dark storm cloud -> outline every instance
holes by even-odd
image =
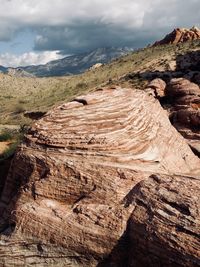
[[[153,39],[150,33],[143,30],[139,31],[140,32],[135,31],[135,32],[120,26],[116,27],[115,25],[99,23],[95,23],[91,22],[78,22],[74,24],[69,27],[61,26],[63,27],[47,27],[37,30],[41,33],[37,37],[35,43],[35,50],[56,50],[54,49],[60,50],[62,54],[67,54],[85,51],[86,50],[91,50],[98,47],[115,46],[126,46],[137,47],[141,46],[149,41]]]
[[[74,1],[72,0],[55,0],[50,1],[45,0],[41,1],[37,0],[11,0],[13,1],[0,0],[1,9],[0,14],[1,23],[0,26],[0,40],[6,40],[11,39],[15,33],[28,29],[35,32],[36,36],[34,49],[38,51],[53,51],[58,50],[63,54],[69,54],[92,49],[96,47],[111,46],[123,46],[140,47],[148,44],[159,38],[176,27],[190,27],[194,25],[199,25],[200,11],[200,0],[167,0],[169,1],[159,0],[87,0]]]

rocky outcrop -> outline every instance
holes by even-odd
[[[196,155],[200,156],[200,133],[199,129],[200,125],[200,89],[198,85],[185,78],[173,78],[166,84],[162,79],[158,78],[151,81],[147,86],[145,90],[146,92],[159,100],[167,111],[170,119],[173,125],[182,135],[187,141],[190,146]]]
[[[133,197],[133,204],[135,208],[130,219],[129,230],[129,236],[131,244],[131,248],[130,255],[132,255],[129,266],[138,267],[142,267],[146,266],[151,267],[166,266],[164,267],[179,266],[187,267],[192,266],[200,266],[200,184],[199,178],[179,176],[153,175],[150,178],[140,183],[138,187],[137,192]]]
[[[182,135],[187,139],[189,144],[197,155],[199,155],[200,137],[199,126],[200,128],[200,89],[198,85],[189,81],[189,80],[182,78],[177,79],[172,79],[167,87],[167,94],[171,99],[170,117],[173,124]]]
[[[182,78],[174,78],[176,79],[172,79],[168,85],[167,90],[167,95],[174,98],[174,102],[178,104],[178,103],[189,104],[187,103],[192,103],[192,97],[195,99],[195,97],[200,97],[200,89],[198,85],[189,81],[189,80]],[[191,98],[191,100],[189,102],[188,100],[186,97],[186,96],[190,96]]]
[[[153,46],[163,45],[170,44],[177,44],[182,43],[186,41],[190,41],[200,39],[200,29],[196,28],[198,27],[194,27],[190,29],[180,28],[174,29],[172,32],[165,36],[165,38],[161,40],[154,43]]]
[[[14,77],[32,77],[30,78],[34,77],[34,75],[30,73],[27,72],[21,68],[8,68],[7,70],[7,74]]]
[[[175,123],[179,123],[193,127],[198,127],[200,124],[200,90],[199,86],[183,78],[178,78],[180,79],[172,79],[168,85],[167,90],[167,95],[172,98],[173,108],[173,122]]]
[[[1,196],[0,207],[0,224],[1,228],[0,245],[0,265],[4,267],[17,266],[100,266],[122,266],[123,253],[131,248],[127,242],[128,234],[127,223],[130,217],[132,225],[134,216],[130,216],[136,209],[133,197],[138,191],[138,183],[147,179],[153,173],[169,174],[179,173],[196,176],[199,171],[200,161],[192,152],[183,138],[171,125],[166,112],[161,107],[157,100],[145,93],[139,90],[124,89],[112,87],[98,90],[85,96],[80,96],[73,101],[54,108],[41,119],[35,122],[17,152],[14,159]],[[182,246],[187,240],[187,236],[175,241]],[[191,202],[196,200],[196,190],[191,195]],[[168,238],[168,232],[164,230],[163,239]],[[194,216],[194,230],[197,224]],[[125,256],[131,260],[132,254]],[[166,242],[166,251],[170,243]],[[188,255],[193,254],[189,248]],[[120,245],[125,240],[126,245]]]
[[[90,70],[95,70],[103,66],[103,64],[101,63],[97,63],[95,64],[88,69]]]
[[[166,85],[165,81],[161,80],[163,79],[157,78],[155,79],[154,79],[150,82],[145,90],[145,91],[149,93],[156,98],[159,99],[165,96],[166,94]]]

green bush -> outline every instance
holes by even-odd
[[[10,132],[5,131],[1,133],[0,136],[0,142],[4,142],[12,139],[13,136],[12,135]]]

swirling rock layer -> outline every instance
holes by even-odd
[[[161,107],[158,101],[141,91],[120,88],[112,89],[102,89],[55,108],[35,123],[27,135],[25,141],[19,148],[14,159],[1,196],[0,209],[0,222],[2,232],[0,242],[0,265],[5,267],[16,266],[75,266],[96,266],[106,259],[114,251],[118,254],[118,250],[124,250],[119,245],[120,238],[125,235],[128,220],[135,207],[130,201],[130,196],[137,191],[137,184],[141,181],[146,179],[153,173],[172,174],[176,173],[195,174],[199,172],[200,161],[192,152],[185,141],[171,125],[165,112]]]

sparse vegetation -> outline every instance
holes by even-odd
[[[102,85],[111,84],[118,84],[124,87],[127,87],[143,89],[148,81],[144,78],[140,78],[136,75],[129,79],[120,79],[122,76],[133,73],[139,73],[147,71],[166,71],[169,67],[169,61],[174,60],[179,55],[192,50],[200,49],[200,41],[194,41],[192,42],[188,42],[177,45],[169,45],[154,47],[150,47],[133,52],[126,56],[114,60],[109,64],[107,64],[98,69],[92,70],[79,75],[62,77],[38,78],[16,77],[0,74],[0,124],[29,124],[31,120],[23,116],[23,112],[26,108],[27,111],[46,111],[54,105],[73,99],[76,96],[85,93]]]
[[[25,111],[25,107],[23,106],[24,105],[19,102],[18,105],[17,103],[14,109],[14,113],[17,114],[21,113]]]
[[[17,147],[23,138],[24,134],[26,131],[26,126],[24,125],[22,125],[19,131],[5,130],[0,133],[0,161],[2,161],[10,157],[14,154]],[[2,149],[1,145],[4,144],[3,148]]]
[[[0,142],[4,142],[12,139],[12,134],[8,131],[2,131],[4,132],[0,133]]]

